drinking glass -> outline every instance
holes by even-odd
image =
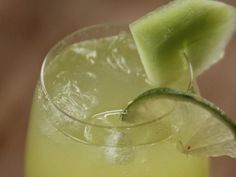
[[[40,79],[37,85],[33,101],[27,140],[25,169],[26,177],[151,177],[209,177],[209,169],[208,158],[182,154],[171,141],[173,129],[168,123],[173,116],[169,108],[161,108],[165,111],[150,121],[143,120],[132,124],[121,119],[123,111],[127,104],[141,93],[153,87],[146,75],[138,55],[134,42],[126,25],[94,25],[80,30],[66,37],[53,47],[46,57],[42,66]],[[187,75],[190,79],[189,84],[185,86],[187,90],[192,91],[192,79],[191,64],[186,70]]]

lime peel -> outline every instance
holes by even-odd
[[[149,110],[146,113],[146,118],[143,114],[141,119],[150,119],[149,114],[150,109],[154,115],[156,110],[157,118],[160,111],[154,102],[160,101],[159,105],[161,105],[163,100],[168,100],[170,104],[169,107],[164,109],[169,110],[173,109],[173,103],[175,106],[175,111],[170,112],[171,116],[167,116],[168,121],[174,129],[172,139],[177,144],[177,148],[182,152],[186,154],[191,154],[213,156],[218,156],[225,155],[233,157],[236,157],[236,124],[218,107],[209,101],[197,95],[176,90],[168,88],[156,88],[147,91],[142,94],[135,99],[129,104],[125,110],[127,114],[124,114],[122,118],[125,121],[133,121],[138,120],[140,121],[137,113],[142,106],[142,104],[146,104],[146,106],[149,106]],[[167,103],[164,105],[168,107]]]

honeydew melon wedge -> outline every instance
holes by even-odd
[[[139,53],[146,72],[150,80],[155,86],[162,87],[171,87],[184,89],[188,85],[190,77],[188,77],[188,64],[186,61],[186,57],[191,63],[196,77],[224,56],[224,51],[236,27],[236,11],[234,7],[217,1],[207,0],[176,0],[142,17],[130,25],[130,29],[135,41]]]

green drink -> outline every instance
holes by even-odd
[[[171,128],[164,123],[169,118],[168,109],[160,113],[161,121],[157,117],[155,121],[127,122],[121,119],[122,110],[127,104],[141,93],[153,87],[150,83],[145,73],[132,38],[125,28],[102,25],[81,30],[68,37],[57,45],[48,55],[43,66],[40,80],[35,93],[28,136],[26,164],[26,177],[141,177],[209,177],[208,157],[204,156],[187,155],[180,152],[174,143],[168,140],[172,137]]]
[[[196,89],[195,78],[224,56],[224,50],[236,27],[236,11],[234,7],[216,1],[200,0],[175,0],[143,17],[129,25],[131,32],[124,26],[118,26],[100,25],[86,28],[72,34],[57,44],[48,54],[42,67],[41,76],[35,92],[28,135],[26,157],[26,177],[187,177],[209,177],[209,165],[208,158],[225,155],[236,158],[236,124],[219,108],[199,95]]]

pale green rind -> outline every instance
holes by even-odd
[[[131,32],[134,38],[146,72],[150,80],[157,86],[169,86],[173,82],[186,75],[186,62],[183,54],[185,53],[192,64],[195,75],[199,75],[213,64],[223,57],[225,48],[229,41],[236,27],[236,11],[234,7],[216,1],[200,0],[176,0],[146,15],[130,25]]]

